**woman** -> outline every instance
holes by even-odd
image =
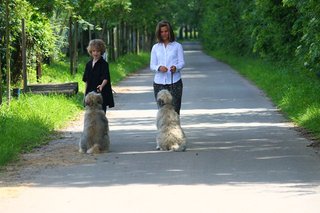
[[[114,107],[114,102],[111,85],[111,82],[108,63],[103,59],[102,55],[106,50],[105,43],[100,39],[95,39],[90,41],[87,50],[92,58],[86,65],[84,74],[83,75],[83,80],[86,84],[85,95],[92,91],[100,92],[103,98],[103,102],[102,107],[105,113],[108,105],[109,108]]]
[[[173,97],[173,103],[176,112],[180,115],[181,103],[182,97],[183,83],[181,77],[181,71],[183,68],[185,63],[184,60],[183,49],[181,44],[175,41],[175,36],[172,27],[168,21],[160,21],[157,25],[155,35],[157,39],[158,43],[154,44],[151,51],[150,68],[155,74],[154,79],[153,88],[154,86],[154,94],[156,99],[159,90],[166,89],[170,91]]]

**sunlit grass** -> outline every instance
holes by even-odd
[[[58,129],[64,127],[67,123],[78,115],[83,109],[82,103],[83,99],[84,85],[82,79],[85,63],[90,59],[86,56],[82,56],[79,61],[78,72],[73,76],[69,74],[69,61],[61,61],[48,65],[43,66],[43,76],[40,83],[52,83],[75,82],[79,82],[79,93],[72,97],[67,97],[63,95],[46,95],[23,94],[18,98],[14,98],[11,102],[9,107],[4,99],[3,106],[0,106],[0,166],[6,165],[9,162],[18,159],[20,153],[27,152],[48,142],[49,137]],[[136,71],[147,66],[149,59],[149,54],[143,53],[139,55],[128,55],[120,58],[115,62],[110,62],[110,72],[113,85],[117,84],[120,81],[128,74]],[[30,79],[36,79],[31,74]]]
[[[228,55],[221,52],[212,52],[211,55],[229,64],[240,73],[252,81],[267,94],[287,118],[291,119],[297,125],[306,129],[314,134],[318,138],[320,138],[320,79],[313,73],[304,70],[300,67],[294,64],[282,64],[275,62],[268,62],[257,59],[254,59],[250,57],[243,57]]]

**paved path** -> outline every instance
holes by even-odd
[[[0,212],[31,212],[35,213],[66,212],[129,212],[133,213],[176,212],[256,212],[293,212],[314,213],[320,210],[320,159],[313,149],[306,147],[310,142],[300,136],[284,118],[262,92],[226,65],[202,53],[200,49],[185,45],[186,67],[183,72],[184,90],[181,116],[182,124],[188,139],[188,148],[186,152],[179,153],[155,151],[155,124],[156,106],[153,98],[152,83],[153,74],[146,69],[129,77],[114,88],[117,92],[116,107],[108,111],[111,133],[111,152],[90,157],[90,161],[69,165],[51,167],[40,170],[19,189],[12,186],[6,188],[7,195],[0,197]],[[77,138],[82,128],[80,124],[75,130]],[[73,145],[77,149],[76,138]]]

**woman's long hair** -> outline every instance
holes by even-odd
[[[162,38],[161,37],[161,27],[165,27],[166,26],[169,32],[169,41],[171,42],[175,41],[175,36],[172,28],[170,23],[168,21],[164,20],[161,21],[157,24],[156,29],[155,35],[158,41],[159,42],[163,42]]]

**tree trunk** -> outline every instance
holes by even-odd
[[[192,34],[193,30],[193,27],[190,27],[189,30],[189,38],[192,39],[193,37],[193,32]]]
[[[69,22],[69,51],[70,67],[70,74],[73,75],[74,66],[73,66],[74,64],[73,59],[74,61],[73,54],[73,44],[72,39],[73,41],[72,26],[72,18],[70,15]]]
[[[1,55],[1,50],[0,53],[0,107],[2,104],[2,98],[3,100],[2,95],[2,64],[1,60],[2,56]]]
[[[140,52],[140,31],[141,30],[137,29],[137,33],[136,40],[137,41],[136,44],[137,54],[141,53]]]
[[[74,39],[73,46],[74,44],[73,51],[73,66],[72,75],[75,75],[77,73],[78,63],[77,64],[78,60],[78,21],[75,21],[74,26]]]
[[[26,42],[25,25],[25,19],[22,19],[22,62],[23,78],[23,91],[26,92],[27,92],[27,75],[26,58]]]
[[[6,0],[6,40],[6,73],[7,93],[7,104],[10,105],[11,100],[10,81],[11,77],[10,72],[10,33],[9,16],[10,18],[9,11],[9,0]]]
[[[125,42],[124,35],[125,35],[124,24],[122,20],[119,25],[119,39],[118,43],[119,47],[119,56],[125,55],[124,54],[124,40]]]
[[[184,38],[187,39],[188,39],[188,27],[189,26],[185,25],[185,34]]]
[[[118,37],[119,33],[117,32],[119,31],[118,28],[120,27],[116,26],[114,29],[114,34],[113,32],[114,36],[114,47],[113,45],[114,51],[114,59],[116,60],[118,57],[118,53],[119,55],[118,50],[119,52],[118,42],[119,38]]]
[[[110,61],[115,61],[115,57],[114,44],[115,43],[114,40],[114,28],[112,27],[110,27],[109,32],[109,57]]]
[[[84,32],[81,26],[80,30],[80,34],[79,32],[80,36],[80,52],[82,56],[84,53],[84,33],[82,32]]]
[[[132,32],[132,43],[133,53],[135,53],[136,55],[137,51],[137,29],[134,28]]]
[[[90,28],[92,28],[90,24],[89,29],[89,43],[92,39],[92,29]],[[94,28],[94,27],[93,26],[93,28]]]
[[[183,39],[183,27],[180,27],[179,30],[179,39]]]
[[[37,82],[40,82],[41,76],[42,78],[42,73],[41,60],[41,56],[38,54],[37,53],[36,60],[36,76]]]

